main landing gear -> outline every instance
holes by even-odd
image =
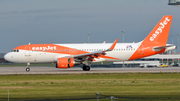
[[[90,70],[90,66],[87,66],[85,65],[81,68],[85,71],[89,71]]]
[[[26,72],[29,72],[30,71],[30,67],[29,69],[30,66],[30,63],[27,63]]]

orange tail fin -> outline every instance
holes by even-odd
[[[164,16],[160,21],[149,34],[141,43],[137,50],[135,52],[129,59],[130,60],[141,58],[152,55],[163,53],[165,50],[165,48],[158,49],[158,51],[153,49],[156,47],[165,47],[166,45],[166,44],[168,37],[169,32],[172,19],[173,16],[169,15],[168,16]]]
[[[145,39],[143,42],[144,43],[150,43],[154,45],[159,43],[159,44],[163,45],[167,45],[166,44],[167,41],[170,28],[172,19],[173,16],[171,15],[167,15],[169,16],[164,16],[160,21],[149,34]]]

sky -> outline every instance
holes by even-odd
[[[173,15],[173,19],[171,25],[170,33],[169,34],[168,43],[172,44],[172,34],[174,34],[173,41],[174,45],[178,45],[178,38],[177,33],[180,33],[180,7],[167,5],[169,0],[1,0],[0,3],[0,53],[6,53],[10,51],[14,48],[20,45],[29,44],[27,43],[35,44],[58,43],[88,43],[88,32],[90,32],[90,43],[101,43],[104,41],[110,43],[114,42],[117,38],[119,39],[118,43],[123,42],[122,33],[123,28],[125,30],[124,41],[129,43],[130,42],[138,42],[144,39],[161,19],[165,15]]]

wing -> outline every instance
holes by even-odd
[[[100,54],[105,55],[107,53],[105,52],[112,51],[113,50],[118,40],[117,38],[112,45],[111,46],[111,47],[106,50],[102,51],[104,50],[98,51],[96,51],[84,54],[76,55],[73,56],[74,58],[79,57],[85,56],[98,55]]]
[[[101,56],[105,56],[106,52],[111,51],[114,49],[118,40],[117,38],[114,42],[108,49],[104,50],[96,51],[88,53],[75,55],[69,56],[65,56],[60,58],[73,58],[77,60],[78,62],[78,60],[82,61],[91,60],[89,61],[94,61],[94,58],[99,58]]]

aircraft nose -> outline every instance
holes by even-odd
[[[8,61],[12,60],[11,59],[11,57],[10,53],[6,53],[8,54],[5,54],[4,59]]]

